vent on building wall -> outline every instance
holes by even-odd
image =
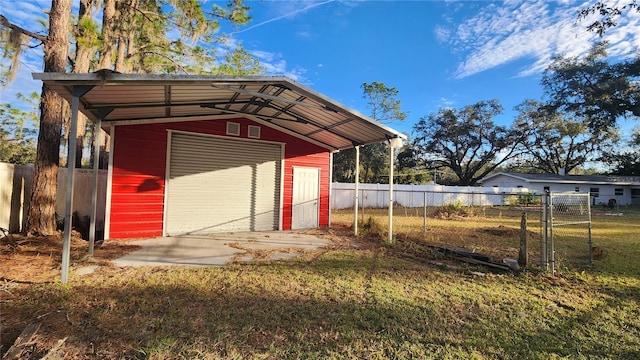
[[[240,124],[238,123],[231,122],[227,122],[226,133],[228,135],[239,136],[240,134]]]
[[[248,137],[250,138],[254,138],[259,139],[261,135],[261,128],[258,126],[249,125],[248,128]]]

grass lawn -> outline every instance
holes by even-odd
[[[63,358],[101,359],[126,358],[157,359],[173,358],[200,359],[520,359],[640,359],[640,211],[630,211],[621,217],[594,216],[594,245],[603,248],[607,255],[590,269],[567,267],[556,278],[533,271],[518,275],[490,272],[483,269],[449,262],[421,245],[422,232],[396,222],[400,233],[394,246],[385,245],[374,232],[351,239],[340,213],[333,215],[339,226],[325,235],[335,240],[330,248],[308,253],[295,260],[238,264],[222,268],[114,268],[108,260],[126,250],[108,241],[91,262],[100,267],[91,275],[73,276],[65,287],[53,278],[60,275],[55,245],[2,243],[0,270],[3,281],[0,294],[2,322],[1,345],[4,353],[28,323],[42,324],[23,358],[41,358],[62,339],[66,339],[53,355]],[[442,229],[434,219],[427,240],[477,247],[499,256],[514,250],[509,229],[517,229],[519,222],[500,224],[478,219],[484,225],[478,229],[470,220],[443,220]],[[83,243],[74,243],[73,270],[89,262],[82,259]],[[472,270],[483,271],[484,275],[473,274]],[[504,233],[484,229],[503,229]]]

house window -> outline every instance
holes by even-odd
[[[580,192],[580,187],[575,187],[574,191],[576,192]]]
[[[615,188],[614,190],[614,194],[617,196],[623,196],[624,194],[624,189],[622,188]]]
[[[590,192],[592,197],[596,198],[599,197],[599,188],[590,188]]]
[[[254,138],[259,139],[261,135],[261,129],[259,126],[249,125],[248,128],[248,137],[250,138]]]
[[[226,132],[227,135],[238,136],[240,135],[240,123],[228,122],[227,121]]]

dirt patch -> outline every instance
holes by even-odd
[[[516,229],[508,228],[502,225],[497,226],[499,227],[485,228],[481,229],[481,231],[487,234],[495,236],[519,236],[519,229]]]
[[[29,237],[13,234],[0,238],[0,303],[23,301],[22,296],[28,296],[28,289],[35,289],[42,284],[59,282],[61,275],[62,249],[63,245],[62,233],[49,236],[37,236]],[[15,350],[19,359],[34,359],[44,357],[58,359],[66,358],[64,354],[55,351],[65,339],[57,338],[49,334],[61,333],[72,334],[75,326],[69,319],[67,313],[57,309],[52,309],[34,318],[33,309],[23,308],[24,313],[12,313],[12,316],[3,316],[0,348],[4,354],[22,332],[30,327],[36,330],[31,335],[31,339]],[[102,273],[113,270],[112,260],[140,247],[116,242],[97,243],[92,258],[88,257],[88,242],[82,239],[79,233],[73,232],[70,245],[70,267],[72,272],[76,269],[91,265],[100,267]]]
[[[60,277],[63,241],[62,234],[58,233],[54,235],[29,237],[16,234],[12,234],[0,239],[0,280],[6,282],[30,284],[59,281]],[[88,257],[89,243],[81,238],[79,234],[75,232],[71,236],[70,253],[70,265],[71,269],[90,265],[111,266],[111,260],[124,255],[139,248],[139,246],[121,243],[116,241],[110,242],[97,242],[94,251],[94,257]]]
[[[480,229],[481,232],[490,235],[498,237],[503,237],[520,238],[520,229],[512,228],[505,227],[504,225],[500,225],[496,227],[484,228]],[[527,236],[531,237],[539,235],[535,232],[527,229]]]

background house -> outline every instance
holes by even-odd
[[[583,193],[588,192],[592,194],[592,205],[607,204],[610,199],[615,199],[618,205],[640,205],[640,177],[617,176],[601,175],[570,175],[548,174],[533,174],[511,173],[500,172],[487,177],[479,181],[483,186],[496,187],[513,187],[526,188],[530,191],[537,194],[541,194],[546,190],[553,192],[579,192]]]

